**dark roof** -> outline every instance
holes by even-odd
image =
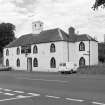
[[[83,41],[90,41],[88,40],[92,41],[96,41],[97,42],[95,39],[90,36],[86,34],[81,34],[79,35],[77,34],[68,35],[70,36],[70,39],[68,39],[74,42]]]
[[[7,47],[12,47],[21,46],[34,44],[43,43],[53,42],[58,41],[62,41],[60,40],[65,41],[69,40],[68,39],[68,36],[65,32],[58,28],[55,29],[43,31],[39,34],[31,34],[33,33],[25,35],[24,35],[19,38],[16,40],[15,40],[5,47],[9,48]]]
[[[83,41],[92,40],[90,41],[95,41],[93,38],[88,35],[85,34],[81,35],[74,34],[73,36],[73,34],[71,35],[66,34],[64,31],[58,28],[55,29],[42,31],[40,34],[32,34],[32,33],[24,35],[10,43],[10,44],[6,46],[6,48],[13,47],[21,46],[35,44],[41,43],[45,43],[59,41],[67,41],[72,42]]]

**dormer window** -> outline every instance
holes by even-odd
[[[85,44],[82,42],[80,42],[79,47],[79,51],[85,51]]]

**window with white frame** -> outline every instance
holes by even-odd
[[[20,68],[20,59],[18,58],[16,63],[18,68],[19,66]]]
[[[21,54],[20,53],[20,48],[18,46],[17,51],[17,55]]]
[[[50,52],[52,53],[56,52],[55,44],[52,43],[50,47]]]
[[[38,49],[36,45],[34,45],[33,50],[33,54],[34,54],[38,53]]]
[[[9,61],[10,60],[6,59],[6,64],[7,68],[9,65]]]
[[[33,67],[38,67],[38,62],[37,58],[34,58],[33,63]]]
[[[85,51],[85,44],[82,42],[80,42],[79,47],[79,51]]]
[[[6,49],[6,56],[9,56],[9,51],[10,50]]]

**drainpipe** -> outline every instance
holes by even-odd
[[[68,40],[67,44],[68,56],[68,63],[69,61],[69,42]]]
[[[89,41],[89,69],[90,67],[90,39]]]

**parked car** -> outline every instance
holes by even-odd
[[[77,68],[78,68],[77,64],[76,64],[72,62],[67,62],[63,63],[60,63],[59,66],[59,72],[64,73],[76,73],[77,72]]]

